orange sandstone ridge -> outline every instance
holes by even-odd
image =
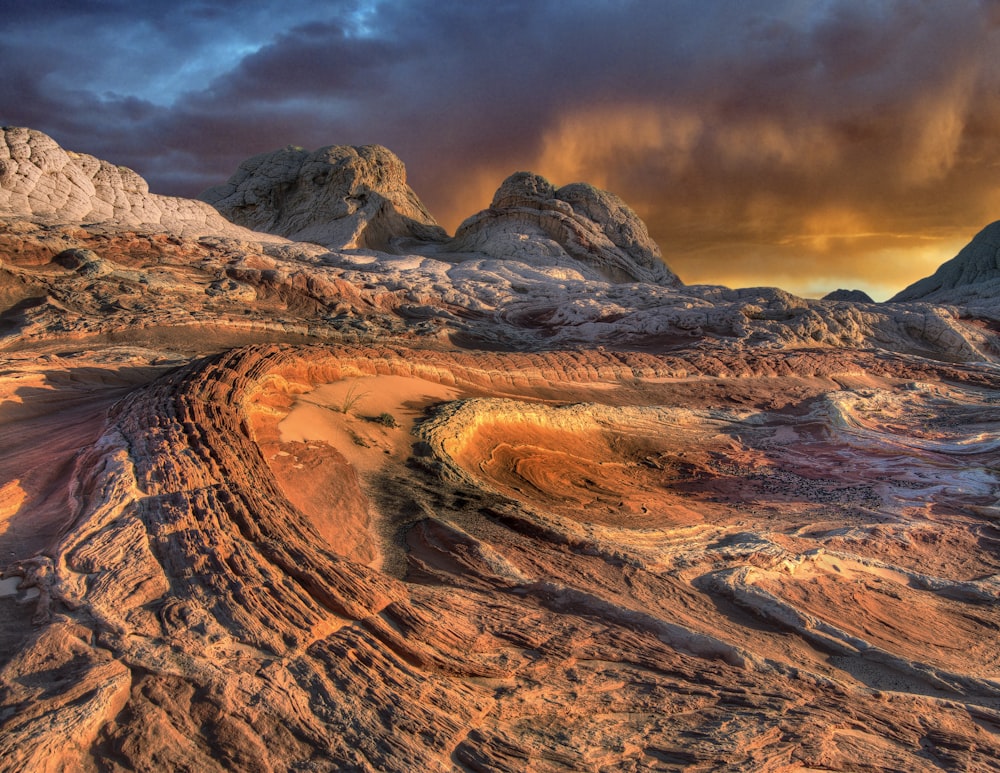
[[[287,150],[251,159],[213,198],[237,226],[198,203],[152,196],[125,170],[64,150],[37,131],[5,128],[0,149],[0,620],[0,770],[554,770],[911,771],[1000,769],[1000,328],[984,231],[966,269],[952,265],[927,286],[945,304],[801,299],[772,288],[685,287],[669,270],[637,217],[613,194],[517,173],[452,238],[439,229],[406,183],[402,164],[384,148]]]

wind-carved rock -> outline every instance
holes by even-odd
[[[279,235],[298,241],[314,242],[334,249],[366,248],[392,252],[400,240],[442,241],[448,238],[407,183],[404,164],[389,149],[376,145],[358,146],[328,146],[312,152],[290,146],[283,149],[255,156],[243,162],[227,183],[207,189],[200,197],[234,222],[256,230]]]
[[[1000,220],[985,227],[952,259],[941,265],[934,274],[917,281],[891,298],[892,302],[922,301],[955,304],[976,304],[985,301],[996,301],[1000,296]]]
[[[43,132],[21,127],[1,127],[0,132],[0,213],[25,219],[69,223],[110,223],[120,227],[166,230],[178,236],[193,238],[208,234],[247,239],[246,231],[230,223],[211,207],[200,201],[151,194],[145,180],[133,170],[85,154],[66,151]],[[258,237],[257,241],[274,241],[273,237]]]
[[[517,172],[506,179],[496,193],[490,207],[466,220],[459,228],[449,249],[458,252],[477,252],[500,258],[510,258],[530,262],[551,262],[569,258],[594,270],[600,278],[616,282],[651,282],[659,284],[680,285],[679,279],[664,263],[657,245],[650,237],[644,223],[617,195],[583,183],[574,183],[558,189],[541,176],[528,172]]]

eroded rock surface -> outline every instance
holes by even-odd
[[[891,299],[895,302],[918,301],[969,305],[994,305],[1000,295],[1000,220],[987,226],[954,258],[942,264],[934,274],[918,281],[903,290]]]
[[[245,161],[227,183],[206,191],[200,196],[234,222],[255,230],[281,235],[298,241],[313,242],[337,249],[357,247],[391,251],[398,240],[443,241],[446,235],[407,184],[404,165],[390,150],[378,145],[361,146],[328,146],[312,152],[292,147],[256,156]]]
[[[471,217],[460,226],[449,249],[458,252],[471,252],[547,265],[565,265],[586,267],[595,273],[597,278],[613,282],[646,282],[675,285],[680,282],[663,261],[658,247],[649,236],[645,224],[617,195],[583,183],[570,184],[557,190],[544,178],[528,172],[518,172],[506,179],[495,194],[490,208]]]
[[[986,771],[1000,768],[1000,329],[987,307],[801,299],[773,288],[734,290],[605,276],[542,231],[523,231],[524,254],[458,253],[416,238],[409,254],[327,248],[253,233],[224,222],[194,237],[122,214],[96,222],[76,209],[28,207],[6,188],[0,240],[0,770],[477,770]],[[491,212],[553,210],[572,233],[612,219],[615,203],[582,189],[564,201],[537,177],[516,176]],[[602,235],[629,266],[643,266],[643,234],[624,225]]]
[[[858,355],[837,361],[792,352],[756,362],[723,354],[663,357],[633,354],[465,355],[397,350],[260,347],[235,351],[176,372],[134,392],[112,410],[107,428],[77,466],[74,527],[48,554],[16,564],[21,593],[36,587],[36,632],[0,673],[7,710],[2,745],[8,770],[30,768],[47,761],[114,759],[125,768],[159,765],[355,768],[445,767],[591,769],[695,765],[764,770],[776,765],[853,770],[876,750],[883,767],[986,769],[1000,752],[996,649],[987,634],[1000,626],[996,510],[996,389],[974,370]],[[417,430],[420,442],[357,485],[379,515],[378,524],[344,523],[352,539],[330,541],[281,493],[278,454],[302,453],[295,443],[259,450],[298,395],[330,381],[396,376],[446,383],[460,393]],[[359,530],[402,556],[374,567],[355,561]],[[990,438],[954,429],[955,419],[973,411]],[[53,716],[72,734],[72,746],[48,744]],[[978,542],[993,545],[958,563],[944,558]],[[728,405],[691,387],[709,377]],[[941,429],[915,419],[915,406],[937,412]],[[551,405],[559,390],[575,402]],[[72,674],[74,691],[58,686]]]
[[[226,235],[238,238],[244,235],[244,229],[234,227],[209,206],[197,201],[151,194],[145,180],[132,170],[88,155],[64,150],[47,135],[31,129],[16,127],[1,127],[0,132],[0,212],[9,217],[80,223],[112,222],[117,227],[154,227],[181,237],[195,237],[206,234]]]

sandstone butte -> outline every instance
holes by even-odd
[[[384,147],[287,149],[252,158],[201,202],[156,196],[134,172],[63,148],[36,130],[3,128],[0,159],[0,771],[997,771],[1000,761],[1000,224],[989,225],[960,255],[885,304],[845,291],[814,301],[771,288],[687,286],[669,270],[643,224],[617,196],[581,183],[558,188],[525,171],[503,181],[491,206],[446,235],[406,183],[404,165]]]

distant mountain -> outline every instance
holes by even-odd
[[[890,302],[922,301],[963,305],[979,302],[1000,300],[1000,220],[987,226],[974,237],[970,243],[959,252],[957,256],[941,265],[934,274],[912,284],[893,297]]]

